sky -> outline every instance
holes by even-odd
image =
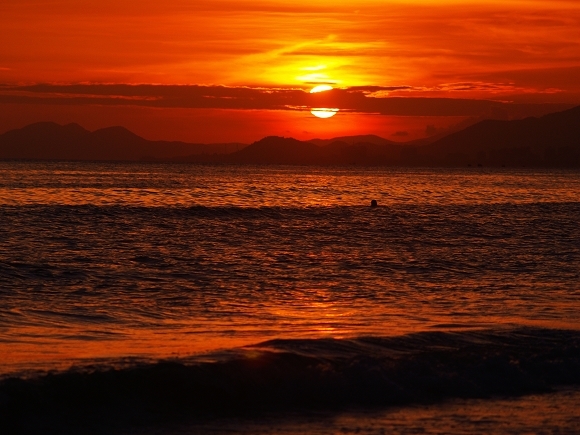
[[[323,138],[360,134],[376,134],[391,140],[408,141],[461,125],[469,120],[486,118],[511,119],[544,114],[580,104],[580,1],[547,0],[291,0],[1,0],[0,11],[0,133],[38,121],[75,122],[90,130],[120,124],[148,139],[182,140],[192,142],[252,142],[268,135],[291,136],[300,139]],[[337,115],[324,120],[312,115],[311,108],[338,108]],[[328,92],[310,93],[311,88],[324,83],[334,87]]]

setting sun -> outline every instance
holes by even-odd
[[[332,86],[325,84],[321,85],[316,86],[310,90],[310,93],[317,93],[332,90],[333,88]]]
[[[339,109],[337,108],[312,108],[311,113],[316,117],[324,119],[332,117],[338,113]],[[324,92],[329,91],[333,89],[333,87],[327,84],[321,84],[323,85],[318,85],[311,89],[310,92],[312,94]]]
[[[313,108],[312,110],[311,108],[311,113],[315,116],[319,118],[323,118],[323,119],[332,117],[338,113],[339,109],[333,108]]]

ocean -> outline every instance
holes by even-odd
[[[185,434],[580,433],[580,219],[580,171],[501,168],[427,169],[264,166],[210,166],[181,164],[66,162],[0,162],[0,433],[77,434]]]

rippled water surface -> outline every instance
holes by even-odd
[[[0,205],[86,205],[105,206],[110,205],[156,207],[190,206],[255,208],[262,207],[306,208],[366,205],[372,198],[384,205],[480,205],[505,203],[518,204],[579,201],[580,181],[577,172],[484,169],[454,170],[357,169],[329,168],[201,166],[182,165],[67,163],[0,163]]]
[[[576,328],[580,323],[580,172],[492,170],[437,170],[351,169],[75,163],[0,163],[0,335],[1,371],[62,367],[77,358],[158,357],[184,355],[254,343],[273,338],[338,338],[371,335],[389,336],[425,330],[519,325]],[[379,207],[369,208],[370,199],[378,199]]]

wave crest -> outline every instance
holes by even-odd
[[[177,418],[200,418],[210,416],[255,414],[263,411],[301,409],[331,409],[353,406],[378,406],[433,402],[455,397],[487,397],[499,395],[519,395],[550,390],[554,386],[580,384],[580,331],[521,328],[510,330],[418,333],[399,337],[363,337],[346,340],[325,339],[315,340],[274,340],[208,358],[138,363],[129,367],[77,367],[61,373],[49,373],[29,379],[14,377],[0,381],[0,425],[20,430],[57,425],[60,431],[77,421],[96,425],[129,423]]]

